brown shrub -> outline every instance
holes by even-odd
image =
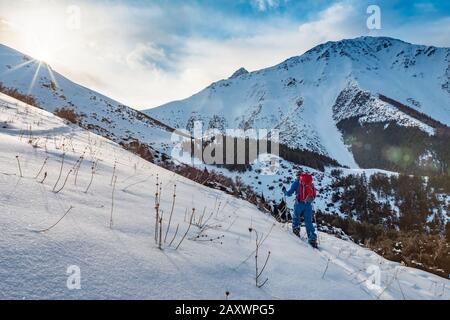
[[[68,121],[71,123],[76,124],[78,123],[78,116],[75,112],[74,110],[67,108],[60,108],[55,110],[54,114],[59,117]]]
[[[153,155],[150,147],[146,144],[142,143],[138,140],[134,140],[134,141],[127,143],[122,142],[121,144],[123,148],[138,155],[142,158],[148,161],[153,163],[154,161]]]
[[[20,101],[38,108],[42,109],[37,102],[35,98],[31,95],[24,94],[19,92],[16,88],[11,88],[5,87],[0,81],[0,92],[1,92]]]

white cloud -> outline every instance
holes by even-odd
[[[355,8],[348,2],[340,2],[329,7],[318,14],[318,17],[311,21],[301,24],[297,30],[302,34],[307,35],[315,40],[320,39],[320,41],[324,41],[336,39],[340,39],[344,37],[348,37],[355,36],[361,32],[361,26],[358,27],[354,22],[358,13]]]
[[[391,35],[400,39],[413,43],[425,45],[429,45],[445,47],[450,47],[450,39],[448,35],[450,34],[450,17],[445,17],[437,20],[426,23],[399,26],[393,31]]]
[[[279,0],[252,0],[252,4],[257,10],[261,11],[265,11],[269,9],[278,7],[279,5]]]
[[[422,13],[432,13],[437,11],[436,6],[435,8],[434,4],[427,2],[423,2],[421,3],[415,3],[414,5],[415,9]]]
[[[133,69],[145,68],[154,69],[158,69],[158,65],[166,63],[167,58],[165,53],[163,49],[157,47],[154,43],[149,42],[147,43],[138,43],[134,49],[127,55],[126,60],[129,67]]]

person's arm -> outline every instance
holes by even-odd
[[[284,192],[285,196],[289,197],[292,196],[293,193],[297,190],[299,186],[299,182],[297,178],[292,184],[289,190]]]

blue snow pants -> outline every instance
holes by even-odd
[[[300,219],[302,215],[304,218],[307,233],[309,241],[315,241],[317,238],[314,226],[312,220],[312,203],[296,201],[294,208],[294,211],[292,223],[293,229],[300,228]]]

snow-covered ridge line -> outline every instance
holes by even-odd
[[[393,106],[402,112],[422,123],[436,130],[438,134],[450,136],[450,127],[444,124],[439,121],[419,112],[408,106],[383,95],[379,93],[379,99]],[[409,101],[413,103],[415,101]]]
[[[359,117],[359,124],[379,122],[388,122],[392,121],[402,126],[410,126],[417,127],[430,135],[435,135],[435,129],[430,126],[407,114],[388,103],[367,91],[361,90],[355,83],[341,92],[337,99],[333,109],[334,115],[333,117],[337,124],[342,120],[348,119],[354,117]]]
[[[449,281],[428,273],[387,261],[371,251],[319,232],[321,251],[317,252],[287,232],[289,225],[273,225],[273,218],[262,214],[254,206],[218,191],[208,189],[143,160],[124,150],[114,143],[77,127],[68,125],[50,113],[31,107],[0,93],[0,227],[2,231],[0,273],[0,299],[224,299],[226,290],[232,299],[450,299]],[[164,229],[173,203],[173,191],[176,183],[176,200],[168,240],[175,236],[177,244],[188,229],[187,237],[178,249],[165,243],[162,251],[155,242],[155,185],[157,177],[162,189],[160,205],[164,213]],[[262,289],[255,287],[253,259],[247,259],[254,253],[254,234],[248,232],[250,227],[268,236],[261,249],[262,256],[270,250],[271,256],[264,274],[269,280]],[[213,241],[196,241],[199,226],[189,226],[186,210],[194,207],[200,212],[213,213],[203,239]],[[67,286],[68,266],[77,266],[81,271],[80,289],[70,290]],[[367,282],[372,273],[366,270],[369,265],[377,266],[382,279],[378,287]],[[61,172],[62,179],[57,184],[60,188],[68,177],[62,190],[57,193],[52,190]],[[70,171],[78,167],[77,183]],[[93,162],[98,164],[93,176],[91,166]],[[77,163],[85,150],[85,157],[81,165]]]

